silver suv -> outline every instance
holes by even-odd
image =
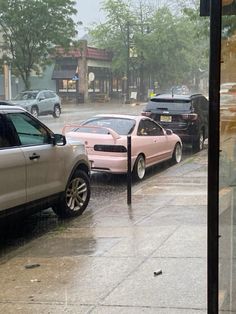
[[[54,118],[59,118],[61,113],[61,100],[59,96],[53,91],[49,90],[27,90],[29,91],[24,91],[19,93],[12,101],[13,104],[17,105],[22,107],[31,113],[33,116],[38,117],[39,115],[43,115],[52,114]]]
[[[50,207],[61,217],[72,217],[82,214],[86,208],[90,198],[90,167],[84,145],[78,141],[71,143],[67,143],[65,137],[59,134],[55,134],[42,123],[22,108],[14,106],[7,106],[1,105],[0,110],[0,217],[5,217],[15,213],[21,212],[30,213]]]

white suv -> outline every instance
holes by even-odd
[[[66,143],[66,139],[63,135],[55,134],[37,119],[20,107],[2,105],[0,108],[0,217],[5,217],[15,213],[21,212],[30,213],[50,207],[61,217],[73,217],[81,214],[86,208],[90,198],[90,168],[84,144],[80,142]]]
[[[54,118],[59,118],[61,113],[61,100],[59,96],[53,91],[49,90],[28,90],[26,91],[21,92],[12,100],[12,104],[19,106],[20,106],[30,112],[33,116],[38,117],[39,115],[43,115],[52,114]]]

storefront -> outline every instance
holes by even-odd
[[[210,0],[208,1],[202,1],[201,6],[202,15],[210,15],[211,24],[210,37],[210,46],[211,50],[210,61],[209,101],[210,105],[209,134],[208,177],[208,313],[236,313],[236,92],[236,10],[236,4],[235,0]]]
[[[55,59],[55,66],[51,79],[56,80],[57,92],[61,97],[67,101],[76,101],[77,103],[81,103],[89,101],[98,100],[105,101],[109,99],[112,91],[112,77],[111,66],[112,56],[105,50],[87,46],[87,41],[81,41],[81,42],[78,48],[74,48],[67,51],[60,49],[57,50],[57,55]]]

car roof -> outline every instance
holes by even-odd
[[[150,99],[150,100],[155,99],[177,99],[181,100],[181,99],[185,100],[189,100],[193,97],[197,96],[201,96],[205,97],[202,94],[198,93],[193,93],[191,94],[172,94],[174,95],[170,94],[158,94]]]
[[[3,113],[14,111],[14,112],[17,111],[25,112],[27,110],[25,110],[21,107],[13,105],[1,105],[0,108],[0,112]]]
[[[0,105],[3,106],[10,106],[15,105],[13,103],[9,102],[6,100],[0,100]]]
[[[43,91],[50,91],[56,93],[54,91],[47,89],[34,89],[30,90],[26,90],[19,92],[22,93],[31,93],[38,92],[36,93]]]

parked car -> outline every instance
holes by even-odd
[[[0,217],[5,217],[20,212],[29,213],[50,207],[61,217],[70,217],[82,214],[88,204],[90,196],[90,167],[84,144],[78,141],[71,143],[68,142],[63,135],[55,134],[36,118],[22,108],[15,106],[0,106],[0,212]]]
[[[201,94],[175,95],[177,94],[160,94],[150,99],[150,100],[144,109],[142,115],[150,117],[159,123],[162,127],[172,129],[173,132],[179,135],[183,143],[190,143],[194,151],[198,151],[204,148],[204,141],[208,136],[208,108],[209,110],[208,100]]]
[[[9,102],[4,100],[0,100],[0,106],[13,105],[15,105]]]
[[[155,164],[171,159],[173,163],[180,163],[182,156],[182,146],[181,139],[170,130],[165,130],[153,120],[147,117],[126,115],[108,114],[94,116],[81,124],[83,125],[68,125],[64,127],[63,132],[69,140],[79,139],[84,141],[91,164],[91,170],[96,171],[108,172],[116,174],[127,172],[127,136],[131,135],[132,149],[131,153],[132,157],[131,166],[134,177],[141,180],[144,177],[146,168]]]
[[[17,105],[22,107],[31,113],[34,117],[38,117],[39,115],[43,115],[52,114],[54,118],[59,118],[61,113],[61,100],[59,96],[53,91],[49,90],[28,90],[26,91],[20,92],[12,101],[13,104]]]

